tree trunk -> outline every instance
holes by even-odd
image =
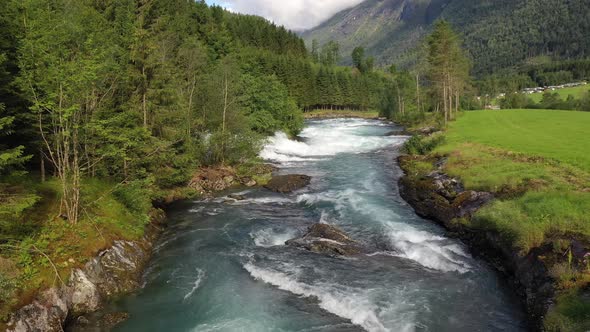
[[[46,174],[45,163],[45,159],[44,154],[41,148],[39,149],[40,165],[41,181],[43,184],[46,180]]]
[[[228,79],[227,74],[226,72],[224,79],[224,105],[223,110],[222,131],[222,165],[226,164],[225,163],[225,140],[226,120],[226,116],[228,108]]]
[[[419,78],[419,74],[416,74],[416,90],[417,104],[417,108],[418,112],[422,113],[421,104],[420,91]]]
[[[144,81],[144,85],[142,93],[142,103],[143,123],[144,129],[148,130],[148,120],[147,99],[147,84],[145,74],[145,66],[142,66],[142,76]]]

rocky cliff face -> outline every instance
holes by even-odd
[[[341,46],[341,54],[347,58],[347,65],[350,61],[348,59],[353,49],[358,46],[364,46],[369,54],[376,57],[378,64],[388,64],[416,46],[428,30],[430,23],[438,17],[443,7],[450,0],[367,0],[355,7],[342,11],[326,22],[319,26],[301,34],[309,45],[314,38],[322,45],[332,40],[338,41]]]
[[[437,222],[468,244],[475,255],[480,256],[484,258],[507,276],[514,286],[515,291],[520,295],[527,310],[532,328],[541,331],[544,318],[548,310],[554,302],[555,290],[555,281],[551,276],[543,258],[551,254],[552,249],[549,245],[534,249],[525,255],[521,255],[517,249],[506,243],[499,235],[489,230],[473,229],[469,227],[467,223],[460,222],[461,219],[470,219],[481,207],[495,199],[491,193],[470,191],[466,191],[458,180],[449,177],[442,173],[441,169],[442,163],[438,163],[439,169],[429,174],[415,175],[406,175],[400,179],[400,195],[412,206],[419,215]],[[407,169],[408,165],[404,160],[414,158],[410,156],[402,156],[399,161],[406,174],[411,174],[411,170]]]
[[[106,300],[113,296],[130,292],[138,288],[143,267],[149,257],[153,243],[157,237],[159,226],[165,217],[161,213],[152,224],[141,241],[115,241],[112,247],[101,252],[82,268],[73,270],[66,284],[46,290],[39,295],[33,302],[14,313],[8,325],[7,331],[14,332],[29,332],[36,331],[43,332],[62,331],[66,321],[84,321],[84,315],[91,313],[99,309]]]

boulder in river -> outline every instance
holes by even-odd
[[[275,176],[264,187],[274,192],[285,193],[290,193],[297,190],[309,185],[311,181],[311,177],[306,175],[292,174],[291,175]]]
[[[236,194],[231,194],[227,196],[229,197],[228,198],[238,201],[242,201],[246,199],[246,197],[242,195]]]
[[[290,240],[285,243],[288,245],[303,248],[316,253],[334,256],[349,256],[361,253],[362,249],[360,245],[339,229],[333,226],[325,224],[315,224],[309,228],[307,233],[302,237]]]

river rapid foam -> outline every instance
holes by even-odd
[[[524,331],[524,319],[517,302],[491,268],[471,256],[461,242],[447,237],[441,228],[417,216],[399,196],[397,185],[401,172],[395,163],[399,148],[408,137],[388,135],[397,127],[385,122],[355,119],[311,120],[297,139],[293,141],[281,132],[270,138],[259,156],[277,165],[281,174],[306,174],[312,176],[311,186],[286,196],[257,188],[240,193],[246,198],[240,202],[221,198],[180,204],[170,210],[171,225],[165,232],[145,276],[145,287],[139,295],[121,300],[116,307],[131,312],[131,318],[115,330],[124,331],[283,331]],[[327,257],[285,245],[287,240],[300,236],[314,223],[326,223],[338,227],[368,250],[366,254],[345,258]]]

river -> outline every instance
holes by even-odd
[[[144,275],[144,285],[140,291],[116,301],[109,310],[129,312],[131,318],[117,327],[116,331],[438,331],[526,331],[525,317],[517,300],[497,273],[484,262],[471,256],[461,241],[446,237],[444,229],[419,217],[398,195],[397,181],[402,174],[394,161],[406,137],[385,135],[395,129],[393,125],[373,120],[350,119],[310,120],[301,135],[301,140],[294,141],[281,134],[270,139],[260,155],[280,166],[280,173],[306,174],[313,177],[310,187],[289,195],[274,194],[262,188],[242,191],[247,200],[229,202],[224,198],[177,203],[168,211],[170,224],[156,245],[154,254]],[[303,234],[310,225],[319,222],[335,225],[368,248],[369,254],[348,258],[331,258],[284,245],[285,241]]]

